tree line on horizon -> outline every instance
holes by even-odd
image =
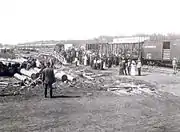
[[[152,35],[144,34],[139,34],[128,36],[103,36],[103,35],[98,37],[86,40],[47,40],[37,41],[25,43],[19,43],[22,44],[34,44],[32,43],[37,44],[37,43],[44,44],[50,44],[48,43],[57,44],[80,44],[89,43],[93,42],[91,43],[106,42],[112,42],[114,38],[118,38],[133,37],[149,37],[151,41],[152,40],[169,40],[180,39],[180,34],[171,34],[173,33],[165,35],[159,34],[150,34]]]

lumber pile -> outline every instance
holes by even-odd
[[[20,72],[21,74],[29,77],[34,80],[35,78],[36,80],[39,76],[39,71],[41,70],[37,68],[35,69],[29,69],[31,70],[21,69]]]
[[[74,76],[70,75],[63,71],[54,70],[55,76],[56,78],[63,81],[63,82],[66,81],[76,81],[76,78]]]
[[[12,72],[14,73],[11,74],[16,81],[13,83],[11,88],[7,87],[11,84],[8,82],[0,82],[0,86],[3,87],[1,91],[0,90],[0,95],[5,95],[9,93],[13,94],[21,93],[21,90],[28,89],[42,83],[41,75],[42,69],[35,67],[25,68],[28,66],[23,66],[24,63],[30,63],[32,62],[22,58],[19,58],[17,59],[9,60],[5,59],[0,59],[1,65],[1,66],[4,70],[5,71],[10,71],[11,67],[14,68],[18,63],[17,69]],[[69,83],[73,82],[73,84],[76,80],[76,77],[69,73],[62,70],[62,66],[60,70],[54,69],[55,78],[63,82],[69,82]],[[65,64],[63,58],[58,58],[58,56],[53,56],[57,59]],[[4,75],[8,75],[6,74],[1,74]],[[11,63],[13,64],[8,64]],[[15,65],[14,63],[15,61]]]

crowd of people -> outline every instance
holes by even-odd
[[[119,66],[119,75],[136,75],[136,68],[138,72],[138,75],[141,75],[141,61],[139,58],[137,62],[129,57],[130,58],[127,58],[119,54],[112,54],[108,56],[107,56],[103,54],[98,54],[98,52],[94,52],[86,51],[82,49],[78,49],[72,48],[73,49],[65,50],[67,51],[63,50],[57,54],[59,54],[59,56],[63,56],[64,60],[68,63],[70,64],[74,64],[77,66],[82,65],[89,66],[93,69],[100,70],[102,70],[110,68],[114,66]],[[47,97],[47,89],[49,86],[50,90],[50,97],[53,97],[52,88],[52,84],[56,81],[55,76],[53,71],[54,65],[54,61],[51,57],[47,58],[45,56],[44,61],[40,61],[37,59],[36,59],[29,57],[27,62],[23,62],[25,63],[20,67],[23,67],[28,70],[29,69],[35,67],[37,67],[41,69],[41,72],[43,84],[45,90],[44,92],[44,96]]]
[[[58,53],[61,57],[63,57],[66,62],[71,64],[75,64],[77,66],[82,65],[89,66],[93,69],[98,70],[102,70],[110,68],[114,66],[119,67],[119,75],[127,75],[134,76],[136,75],[141,76],[141,69],[142,65],[141,58],[132,59],[131,55],[113,54],[108,55],[108,56],[104,54],[100,54],[97,52],[92,52],[81,49],[78,49],[72,48],[68,50],[62,50],[62,51]],[[29,57],[26,62],[25,62],[20,65],[18,65],[18,67],[27,69],[27,70],[31,68],[37,67],[41,69],[40,74],[41,72],[43,84],[45,89],[44,95],[47,97],[47,89],[49,86],[50,90],[50,97],[52,97],[52,84],[56,81],[55,76],[53,71],[55,60],[50,57],[48,58],[43,56],[44,60],[40,60]],[[175,57],[172,61],[172,62],[174,73],[177,73],[177,60]],[[0,69],[6,69],[10,72],[12,67],[14,68],[17,66],[9,64],[8,67],[10,69],[4,68],[3,68],[4,64],[0,64],[1,68]]]
[[[136,59],[134,59],[129,56],[128,57],[124,55],[118,54],[112,54],[108,56],[107,56],[103,54],[98,54],[98,52],[92,52],[86,51],[82,49],[75,49],[73,48],[66,51],[62,50],[60,53],[60,56],[63,56],[65,61],[68,63],[73,64],[74,64],[77,66],[82,65],[89,66],[93,69],[100,70],[102,70],[110,68],[114,66],[118,66],[119,68],[119,75],[127,75],[134,76],[136,75],[141,76],[141,73],[142,63],[140,58]],[[41,68],[42,75],[42,79],[44,86],[45,90],[44,94],[46,98],[47,96],[47,89],[49,86],[50,90],[50,97],[52,97],[52,85],[55,81],[55,76],[53,70],[54,63],[52,59],[48,59],[46,58],[44,59],[48,61],[44,61],[44,64],[42,61],[38,62],[38,60],[31,58],[29,58],[25,65],[26,65],[26,69],[28,69],[32,67],[37,67]],[[175,57],[172,62],[174,73],[178,72],[177,71],[177,60]]]
[[[97,53],[99,52],[94,52],[86,51],[82,49],[75,49],[73,48],[66,51],[62,50],[61,53],[65,59],[67,63],[75,64],[76,66],[80,65],[91,66],[92,69],[103,70],[107,68],[111,68],[113,66],[119,66],[119,75],[134,75],[138,74],[140,77],[141,73],[141,69],[142,65],[141,63],[141,59],[135,59],[133,60],[130,56],[132,55],[127,55],[127,56],[119,54],[111,54],[107,56],[108,55],[102,54]]]

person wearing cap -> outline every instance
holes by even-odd
[[[54,71],[52,67],[50,67],[50,62],[49,63],[48,61],[46,66],[47,66],[42,72],[42,79],[45,91],[44,92],[45,99],[47,96],[47,88],[50,88],[50,98],[52,98],[53,97],[52,88],[53,90],[52,85],[56,80],[55,81],[55,76]]]
[[[173,58],[172,63],[173,69],[173,73],[176,74],[177,70],[177,59],[175,58]]]
[[[141,76],[141,68],[142,66],[141,61],[142,60],[138,59],[137,66],[138,72],[138,76]]]

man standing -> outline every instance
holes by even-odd
[[[141,68],[142,66],[141,61],[142,60],[138,59],[137,66],[138,72],[138,76],[141,76]]]
[[[175,58],[174,57],[172,63],[174,74],[176,74],[177,70],[177,59]]]
[[[124,75],[124,72],[123,69],[124,71],[123,67],[124,69],[123,64],[122,60],[119,60],[119,75]]]
[[[127,74],[130,75],[131,62],[129,58],[128,60],[127,65]]]
[[[124,58],[122,59],[122,63],[123,75],[127,75],[126,68],[126,62]]]
[[[93,69],[97,69],[97,57],[95,57],[93,63]]]
[[[75,57],[75,60],[74,61],[77,68],[78,65],[78,57]]]
[[[50,62],[48,62],[47,65],[47,67],[43,70],[42,75],[43,84],[45,89],[44,94],[46,99],[47,95],[47,89],[49,86],[50,90],[50,98],[52,98],[52,88],[53,90],[52,85],[55,81],[55,77],[54,72],[52,67],[50,67]]]

